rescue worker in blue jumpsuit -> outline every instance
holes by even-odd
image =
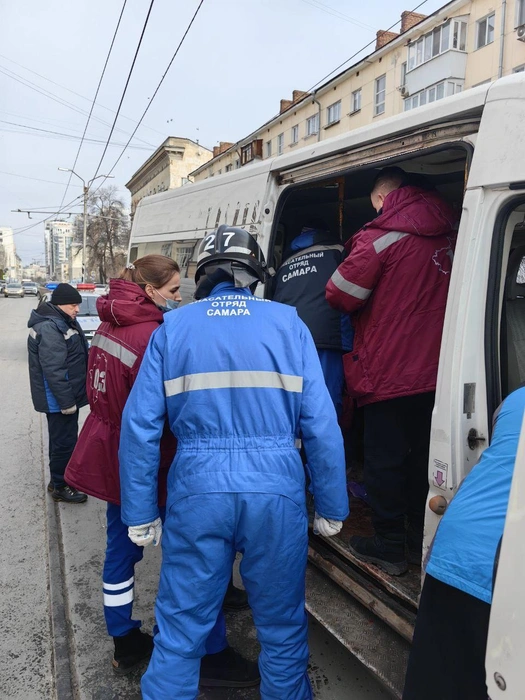
[[[310,466],[316,511],[313,529],[326,537],[338,533],[348,512],[343,441],[312,337],[294,308],[255,297],[252,292],[266,277],[264,257],[254,238],[242,229],[223,226],[204,238],[198,253],[196,302],[166,316],[165,323],[154,333],[124,412],[119,455],[121,473],[122,517],[135,541],[158,541],[163,531],[156,502],[159,443],[166,415],[179,446],[168,476],[167,511],[162,542],[163,559],[156,611],[158,630],[151,662],[141,684],[144,700],[195,700],[198,694],[199,667],[208,634],[216,622],[237,551],[242,553],[241,570],[261,647],[259,662],[262,700],[310,700],[313,696],[307,673],[308,655],[305,579],[308,522],[305,501],[305,474],[296,441],[302,439]]]

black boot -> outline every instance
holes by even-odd
[[[54,491],[54,486],[52,481],[49,481],[48,485],[47,486],[47,491],[51,493]]]
[[[68,503],[76,504],[83,503],[87,501],[87,495],[83,493],[78,491],[74,488],[69,486],[67,484],[57,488],[55,487],[51,495],[52,495],[53,500]]]
[[[228,647],[219,653],[206,655],[201,659],[200,680],[200,685],[207,687],[224,687],[241,688],[254,686],[260,684],[260,676],[257,662],[249,661],[231,647]]]
[[[233,579],[231,577],[223,603],[223,610],[231,612],[237,612],[249,608],[248,598],[246,592],[246,591],[235,587],[233,583]]]
[[[133,628],[127,635],[120,637],[113,637],[115,648],[114,656],[112,662],[114,672],[119,675],[126,675],[131,672],[145,661],[149,659],[153,650],[153,637],[137,628]]]
[[[400,535],[382,536],[376,535],[373,537],[351,536],[348,546],[351,553],[358,559],[365,562],[374,564],[390,575],[398,576],[404,574],[408,569],[408,564],[405,554],[405,539],[404,535]]]

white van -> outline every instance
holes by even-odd
[[[190,296],[198,242],[221,223],[244,227],[256,236],[270,264],[277,268],[282,252],[308,215],[321,216],[345,241],[375,215],[368,196],[378,168],[397,164],[409,172],[424,174],[457,210],[460,224],[443,334],[428,467],[429,490],[424,549],[428,548],[445,507],[490,440],[491,416],[502,399],[525,379],[525,75],[518,74],[325,141],[319,142],[275,159],[269,159],[205,181],[142,199],[135,214],[130,245],[130,261],[148,253],[170,254],[181,263],[184,295]],[[311,536],[308,582],[308,609],[323,625],[374,672],[395,695],[400,697],[420,588],[421,568],[413,566],[405,576],[394,578],[353,558],[346,545],[350,534],[368,534],[369,514],[362,504],[352,501],[352,512],[340,536],[327,541]],[[271,298],[271,287],[256,292]]]

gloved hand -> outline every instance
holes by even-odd
[[[160,543],[162,535],[162,521],[158,517],[155,521],[138,526],[132,526],[128,527],[128,536],[132,542],[139,546],[147,546],[153,542],[154,546],[158,546]]]
[[[61,413],[64,415],[70,415],[74,414],[77,410],[77,409],[76,405],[74,405],[70,407],[65,409],[61,409]]]
[[[340,521],[329,519],[322,517],[315,513],[313,528],[313,532],[317,535],[321,535],[325,537],[329,537],[333,536],[337,534],[341,531],[343,523]]]

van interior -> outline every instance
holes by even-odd
[[[429,184],[437,189],[455,210],[460,218],[470,155],[469,149],[462,144],[454,144],[447,147],[419,152],[413,156],[388,161],[374,167],[364,165],[344,174],[306,184],[290,185],[279,200],[268,257],[269,262],[276,270],[286,257],[292,241],[311,217],[322,219],[332,231],[338,231],[342,243],[347,243],[360,228],[376,216],[369,195],[378,172],[382,167],[396,165],[413,175],[424,176]],[[370,590],[374,591],[374,606],[385,606],[381,617],[410,641],[421,585],[421,566],[410,566],[409,572],[399,577],[390,576],[374,566],[363,563],[353,557],[346,545],[351,535],[372,535],[371,512],[363,497],[363,410],[354,407],[352,400],[348,398],[344,417],[341,422],[345,439],[349,493],[351,501],[351,515],[340,534],[328,542],[311,536],[310,559],[366,605]],[[514,215],[516,221],[509,253],[505,260],[504,283],[504,305],[500,310],[501,324],[501,389],[500,400],[525,379],[525,206],[521,204]],[[271,300],[273,289],[269,283],[264,295]]]

